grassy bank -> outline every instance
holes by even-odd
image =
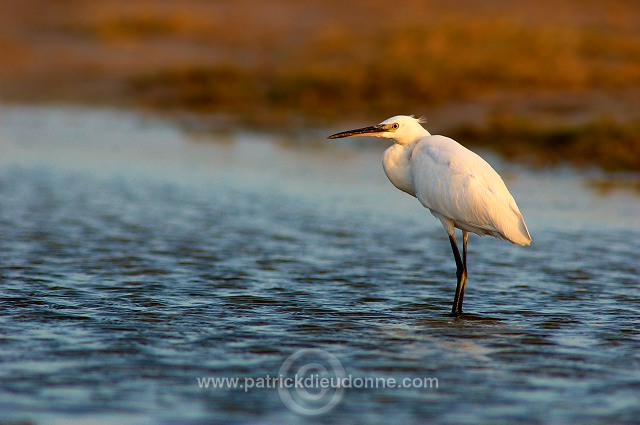
[[[453,132],[454,136],[471,144],[495,150],[508,157],[539,166],[552,166],[562,164],[568,164],[578,167],[586,167],[597,165],[608,171],[638,172],[640,168],[640,122],[622,123],[610,117],[605,117],[581,125],[565,126],[541,127],[528,120],[511,116],[493,116],[483,127],[461,127]]]
[[[596,164],[609,171],[640,171],[640,121],[616,116],[618,111],[602,109],[575,122],[563,122],[561,110],[555,119],[546,119],[525,110],[527,99],[537,91],[560,93],[569,97],[592,90],[615,92],[628,86],[640,88],[640,36],[629,33],[601,36],[591,28],[541,28],[502,20],[475,22],[450,20],[431,27],[393,28],[371,37],[361,39],[348,32],[338,32],[310,43],[304,53],[287,58],[275,66],[242,67],[229,63],[206,67],[187,67],[159,70],[136,77],[130,82],[138,100],[149,107],[186,109],[209,113],[221,112],[247,116],[247,123],[262,125],[285,125],[291,121],[329,124],[342,120],[382,118],[406,111],[420,113],[455,100],[461,102],[488,97],[496,93],[508,92],[513,95],[501,102],[501,107],[525,107],[522,113],[495,113],[489,108],[482,124],[469,124],[463,117],[448,130],[466,144],[490,148],[511,158],[541,165],[564,163],[582,167]],[[558,105],[550,100],[546,107],[552,110]]]
[[[390,28],[364,38],[355,31],[340,31],[311,40],[300,51],[276,61],[250,66],[228,61],[210,66],[170,66],[137,76],[132,81],[132,86],[139,97],[149,104],[164,107],[174,105],[193,109],[258,114],[290,112],[333,121],[355,111],[364,116],[387,115],[399,110],[418,110],[452,101],[464,101],[498,93],[514,93],[514,101],[536,91],[561,92],[567,95],[592,90],[613,92],[629,87],[640,87],[640,34],[630,33],[601,34],[590,28],[529,27],[528,23],[488,19],[483,21],[450,20],[426,27]]]
[[[36,0],[0,2],[0,44],[7,53],[0,57],[0,96],[8,100],[66,100],[142,107],[165,112],[193,113],[205,120],[212,116],[231,116],[242,125],[281,127],[296,124],[316,127],[377,120],[400,113],[428,116],[429,127],[462,138],[466,144],[485,146],[509,156],[545,164],[567,161],[575,165],[598,165],[608,170],[639,171],[640,163],[640,4],[624,0],[600,1],[534,2],[497,0],[465,2],[464,7],[445,1],[397,1],[391,6],[368,1],[275,0],[267,4],[256,0],[205,2],[193,0],[182,2],[134,0],[49,2]]]

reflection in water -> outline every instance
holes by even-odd
[[[239,132],[218,143],[214,134],[207,143],[190,142],[179,130],[163,122],[115,112],[4,107],[0,124],[0,297],[1,315],[0,420],[30,419],[38,423],[99,419],[105,422],[294,423],[308,420],[284,408],[276,390],[200,389],[195,378],[205,376],[257,377],[277,373],[284,359],[300,348],[319,347],[337,357],[347,372],[356,376],[407,377],[438,377],[437,390],[379,388],[347,391],[342,402],[319,422],[432,422],[472,423],[506,421],[529,423],[607,422],[633,423],[640,414],[637,402],[640,373],[639,291],[637,254],[640,249],[640,199],[627,191],[614,191],[603,197],[587,188],[582,178],[568,171],[532,172],[491,160],[498,170],[513,177],[509,184],[527,219],[534,241],[530,247],[518,249],[487,238],[475,238],[469,254],[473,260],[466,297],[469,313],[458,319],[447,316],[455,284],[448,245],[437,222],[413,199],[392,189],[380,167],[381,145],[367,149],[357,145],[316,142],[298,147],[273,143],[270,137]]]

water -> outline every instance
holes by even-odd
[[[518,201],[534,240],[530,247],[518,247],[493,239],[470,236],[469,275],[463,318],[448,317],[455,287],[455,265],[443,229],[415,200],[391,187],[380,168],[380,147],[330,141],[310,133],[300,144],[286,138],[239,131],[222,134],[190,134],[166,122],[130,113],[99,110],[3,106],[0,115],[0,422],[65,423],[265,423],[584,423],[636,423],[640,417],[640,263],[640,198],[622,190],[601,195],[589,189],[582,177],[565,170],[531,172],[493,159]],[[275,388],[257,388],[260,378],[279,376],[287,357],[289,370],[319,376],[344,376],[425,383],[421,388],[359,388],[289,391],[293,404]],[[197,379],[235,377],[254,388],[202,388]],[[325,413],[313,416],[314,402],[327,404],[334,395],[337,402]]]

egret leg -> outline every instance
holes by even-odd
[[[455,315],[462,313],[462,306],[467,275],[465,263],[466,261],[466,236],[464,231],[463,234],[463,248],[464,260],[461,258],[454,232],[452,232],[449,237],[457,268],[456,272],[457,280],[457,284],[456,291],[452,308],[452,314]]]
[[[461,287],[459,297],[459,313],[462,313],[462,308],[464,296],[464,292],[466,285],[467,277],[468,273],[467,268],[467,251],[468,231],[462,231],[463,237],[463,254],[462,261],[463,259],[464,276]]]
[[[467,270],[467,264],[466,260],[467,256],[467,249],[468,235],[468,231],[463,231],[463,263],[465,271]]]

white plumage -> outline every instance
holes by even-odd
[[[484,159],[452,139],[444,136],[432,135],[421,125],[421,120],[406,116],[394,116],[377,125],[334,134],[328,138],[371,136],[392,139],[396,142],[383,153],[383,168],[391,183],[399,189],[417,198],[442,224],[449,236],[456,261],[458,282],[452,313],[457,314],[461,313],[467,273],[466,268],[466,249],[468,232],[484,235],[489,235],[520,245],[528,245],[531,240],[527,227],[516,203],[500,176]],[[454,228],[463,230],[463,256],[461,259],[456,242]]]
[[[413,149],[411,169],[416,195],[420,202],[442,221],[445,228],[449,225],[481,235],[486,234],[521,245],[529,244],[531,239],[521,214],[515,201],[501,178],[488,163],[476,154],[449,138],[441,136],[427,136],[419,141]]]

